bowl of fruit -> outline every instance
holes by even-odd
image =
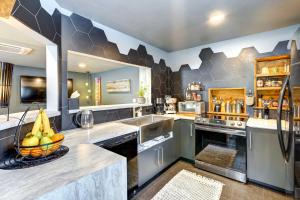
[[[36,158],[45,157],[57,151],[61,146],[64,139],[64,135],[60,133],[58,133],[52,128],[51,127],[49,119],[46,113],[43,109],[40,109],[31,131],[27,133],[23,139],[19,140],[18,141],[16,145],[16,149],[19,155],[23,157],[30,158]]]

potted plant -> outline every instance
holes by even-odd
[[[141,104],[145,104],[146,103],[145,94],[147,90],[147,87],[145,86],[140,86],[138,92],[137,103]]]

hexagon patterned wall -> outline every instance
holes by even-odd
[[[103,57],[134,64],[146,66],[152,68],[152,96],[153,100],[158,97],[162,97],[167,94],[171,93],[171,71],[170,67],[166,66],[165,62],[162,58],[159,63],[154,63],[153,57],[147,53],[145,46],[141,45],[136,49],[130,49],[127,56],[119,52],[117,44],[108,41],[104,31],[103,30],[93,26],[92,21],[74,13],[70,17],[62,15],[58,10],[55,10],[52,16],[50,15],[41,7],[40,0],[17,0],[12,13],[13,16],[29,27],[52,41],[58,45],[60,52],[59,68],[60,100],[60,105],[62,116],[62,129],[67,129],[73,126],[72,123],[72,117],[68,113],[67,86],[67,51],[70,50]],[[115,117],[105,118],[105,121],[115,119],[120,119],[120,115],[124,117],[126,115],[113,112]],[[127,112],[127,118],[133,115],[129,112]]]

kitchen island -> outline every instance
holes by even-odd
[[[138,131],[136,127],[116,122],[112,122],[96,125],[91,129],[87,130],[81,129],[74,129],[65,132],[65,142],[62,144],[69,147],[69,152],[64,156],[49,163],[34,167],[25,169],[13,170],[0,170],[0,175],[1,179],[0,184],[0,199],[21,200],[30,200],[35,199],[46,200],[50,199],[61,200],[81,199],[90,200],[88,199],[118,200],[127,199],[127,165],[126,158],[97,146],[93,144],[113,137]]]

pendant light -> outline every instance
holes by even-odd
[[[2,62],[0,62],[0,108],[7,108],[8,112],[7,116],[7,120],[9,120],[9,105],[11,93],[12,80],[13,70],[13,64]]]

